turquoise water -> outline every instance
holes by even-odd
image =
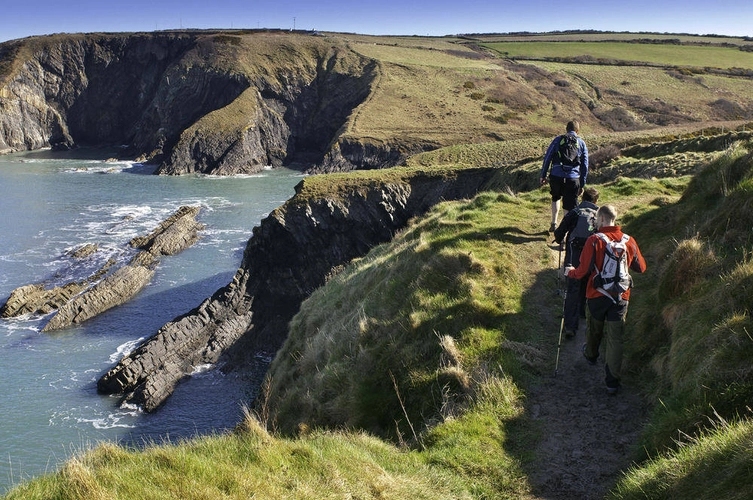
[[[123,356],[167,322],[199,305],[201,301],[229,282],[238,267],[251,230],[267,214],[293,195],[300,173],[278,168],[255,176],[229,177],[169,177],[149,175],[152,169],[137,164],[101,161],[110,155],[106,151],[92,150],[64,153],[42,152],[0,156],[0,304],[18,286],[50,279],[59,282],[83,277],[111,257],[122,260],[128,257],[127,243],[133,236],[146,234],[182,205],[201,205],[200,221],[207,226],[197,244],[178,255],[163,258],[150,285],[131,302],[115,308],[83,324],[59,332],[41,333],[47,317],[33,316],[0,321],[0,494],[27,478],[56,470],[63,460],[104,440],[133,444],[156,442],[227,430],[242,418],[242,407],[252,396],[249,381],[222,374],[212,366],[200,367],[155,414],[145,414],[133,407],[121,406],[117,397],[97,394],[95,381]],[[85,243],[98,243],[100,250],[95,258],[72,267],[66,252]]]

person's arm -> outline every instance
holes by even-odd
[[[590,274],[592,265],[595,259],[597,242],[600,241],[598,237],[592,234],[587,240],[581,253],[579,265],[577,268],[570,267],[565,269],[565,275],[566,277],[578,280],[585,278]]]
[[[588,153],[588,149],[586,143],[581,138],[580,142],[582,146],[582,152],[580,170],[580,186],[581,190],[585,188],[589,167]]]
[[[635,240],[631,238],[633,245],[634,253],[633,258],[630,264],[630,269],[639,273],[644,273],[647,267],[645,260]]]
[[[555,138],[550,144],[545,155],[540,173],[540,181],[541,185],[546,183],[547,174],[552,161],[558,138]]]

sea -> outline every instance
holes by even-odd
[[[255,225],[294,194],[294,186],[303,178],[299,172],[282,168],[266,169],[257,175],[220,177],[202,175],[156,176],[152,166],[113,160],[116,150],[80,149],[66,152],[40,151],[0,156],[0,305],[16,287],[33,283],[59,284],[87,277],[110,257],[121,263],[133,254],[127,243],[135,236],[148,234],[182,205],[200,205],[199,221],[206,226],[198,243],[178,255],[162,257],[152,282],[129,302],[66,330],[41,333],[50,316],[32,315],[0,320],[0,495],[21,482],[58,470],[64,461],[107,441],[135,447],[184,440],[200,435],[227,432],[240,422],[255,393],[255,385],[237,375],[222,373],[215,365],[198,366],[160,409],[148,415],[135,406],[122,404],[119,396],[97,394],[96,382],[103,374],[167,322],[191,310],[231,280],[241,262],[243,250]],[[70,258],[70,251],[92,242],[100,249],[93,256],[80,260]],[[270,353],[259,352],[261,363],[269,362]]]

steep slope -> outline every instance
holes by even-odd
[[[262,221],[247,244],[241,266],[231,282],[194,310],[166,325],[100,379],[97,386],[101,392],[124,394],[127,400],[140,404],[148,411],[156,409],[171,393],[178,381],[199,364],[216,362],[224,355],[243,368],[259,349],[275,352],[287,337],[287,325],[305,297],[322,285],[335,269],[364,254],[375,245],[387,241],[413,217],[418,216],[443,199],[459,199],[474,196],[495,173],[490,169],[469,169],[453,171],[432,171],[408,169],[388,177],[363,175],[332,185],[327,178],[307,178],[298,186],[296,195]]]

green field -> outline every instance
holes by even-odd
[[[621,61],[664,66],[683,67],[710,67],[724,69],[738,68],[753,69],[753,52],[745,52],[736,47],[630,43],[608,42],[563,42],[542,41],[538,42],[499,42],[483,43],[482,45],[506,57],[515,58],[551,59],[560,58],[613,61]]]

